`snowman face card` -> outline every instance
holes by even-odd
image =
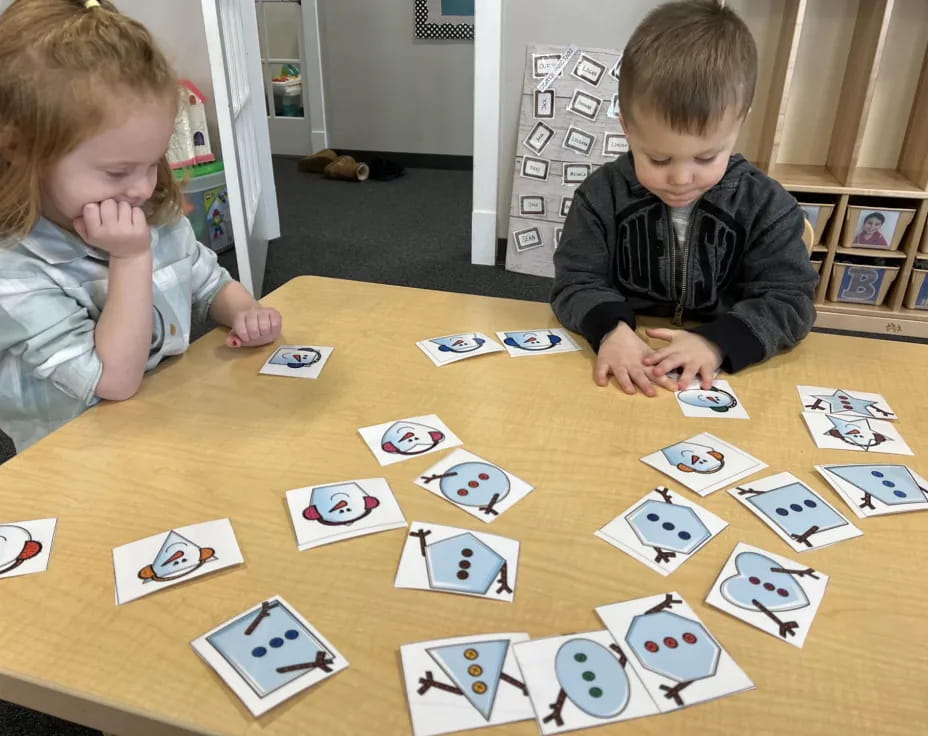
[[[518,564],[519,542],[510,538],[452,527],[414,522],[405,541],[394,585],[400,588],[409,588],[474,596],[511,602],[514,597]]]
[[[818,494],[789,472],[782,472],[746,485],[730,489],[729,493],[756,515],[793,549],[798,552],[822,547],[859,536],[863,533]]]
[[[766,464],[709,433],[701,433],[689,439],[661,449],[641,459],[645,463],[664,473],[701,496],[705,496],[764,468]]]
[[[259,372],[262,374],[313,379],[317,379],[334,349],[333,347],[313,346],[281,346],[274,351]]]
[[[597,607],[596,612],[628,659],[628,663],[642,681],[648,693],[662,713],[755,688],[753,683],[679,595],[671,593]]]
[[[369,478],[307,487],[288,491],[286,495],[289,510],[300,551],[351,538],[406,526],[406,520],[385,478]]]
[[[867,418],[858,418],[827,414],[817,414],[813,412],[804,412],[802,416],[817,446],[826,449],[840,449],[864,452],[913,455],[912,451],[891,422]]]
[[[444,498],[473,516],[489,523],[533,490],[533,486],[495,465],[466,450],[460,448],[455,450],[429,469],[415,481],[416,485]]]
[[[45,519],[13,522],[0,524],[0,578],[20,576],[45,571],[48,567],[57,521],[54,517]]]
[[[837,388],[801,385],[797,387],[805,411],[811,413],[831,414],[849,418],[869,418],[893,420],[898,418],[881,394],[846,390]]]
[[[280,596],[276,596],[251,608],[191,642],[192,647],[220,676],[239,697],[255,717],[259,716],[287,699],[346,668],[349,662],[304,618]]]
[[[358,429],[364,441],[374,454],[381,466],[397,463],[417,456],[439,451],[461,445],[461,440],[434,414],[393,421]]]
[[[607,630],[538,639],[516,644],[515,652],[525,678],[539,728],[544,736],[623,721],[659,713],[640,680],[628,663],[626,655]]]
[[[501,332],[497,332],[497,336],[502,342],[511,357],[517,357],[579,351],[581,349],[564,328],[541,328],[543,329]]]
[[[706,599],[707,603],[739,619],[797,647],[802,647],[823,597],[829,578],[823,573],[744,543],[738,543],[712,587]]]
[[[482,333],[472,332],[443,336],[420,341],[415,344],[429,357],[437,367],[484,354],[503,351],[502,346]]]
[[[676,398],[684,415],[689,417],[712,418],[749,419],[749,416],[728,382],[721,379],[715,379],[711,389],[701,389],[701,380],[695,380],[684,390],[675,392]]]
[[[716,536],[727,526],[727,522],[700,506],[672,493],[668,488],[660,486],[656,488],[601,529],[593,533],[598,537],[619,548],[647,566],[663,575],[669,575]]]
[[[116,583],[116,604],[120,605],[171,586],[244,562],[231,525],[227,518],[179,528],[155,535],[115,548],[113,554]]]
[[[529,640],[525,632],[458,637],[403,645],[400,649],[404,680],[414,736],[430,736],[532,719],[534,715],[522,673],[513,650],[513,644]]]
[[[881,464],[860,464],[844,465],[833,464],[815,466],[817,470],[838,493],[859,518],[928,509],[928,482],[905,465]]]

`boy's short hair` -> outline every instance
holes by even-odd
[[[701,135],[734,105],[741,119],[746,115],[753,98],[757,72],[757,53],[754,39],[742,19],[718,0],[682,0],[661,5],[649,13],[634,31],[623,53],[619,76],[619,92],[620,108],[625,119],[633,119],[634,111],[646,111],[662,118],[677,132]]]
[[[871,219],[877,219],[881,225],[885,223],[885,216],[880,212],[873,212],[865,216],[864,223]]]

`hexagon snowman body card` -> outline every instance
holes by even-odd
[[[436,337],[420,341],[416,344],[432,361],[437,366],[442,366],[447,364],[490,353],[503,351],[503,347],[483,333],[472,332]]]
[[[46,571],[48,565],[57,523],[55,518],[13,522],[0,524],[0,578],[11,577]]]
[[[706,602],[759,629],[801,648],[822,600],[829,578],[826,574],[744,543],[738,543],[708,594]]]
[[[607,631],[595,631],[533,640],[515,645],[515,652],[528,687],[539,729],[544,736],[657,714],[658,710],[633,668],[629,666],[627,655]]]
[[[891,464],[830,464],[815,466],[817,470],[838,493],[859,518],[928,509],[928,482],[905,465]]]
[[[346,668],[349,662],[304,618],[280,596],[276,596],[247,610],[191,642],[194,649],[220,676],[256,717],[289,698]]]
[[[366,444],[373,453],[382,467],[422,455],[440,451],[462,444],[460,439],[435,415],[425,415],[385,423],[362,428],[358,430]]]
[[[661,712],[666,712],[752,689],[755,685],[704,625],[689,606],[676,592],[664,594],[597,607],[596,611]]]
[[[495,600],[513,601],[518,565],[519,543],[510,538],[441,525],[412,522],[410,532],[405,542],[395,580],[395,587],[410,588],[483,597]]]
[[[400,649],[405,684],[414,736],[430,736],[531,719],[534,714],[522,673],[513,651],[513,644],[529,640],[527,633],[500,633],[460,637],[403,645]]]
[[[727,526],[727,522],[706,509],[671,492],[668,488],[661,486],[656,488],[594,534],[661,574],[669,575],[710,541]]]

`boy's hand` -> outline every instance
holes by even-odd
[[[140,207],[132,207],[128,202],[109,199],[98,203],[90,203],[83,206],[82,215],[73,221],[74,230],[85,242],[109,253],[112,258],[133,257],[147,252],[151,247],[151,232],[144,213]]]
[[[644,358],[652,353],[651,348],[625,323],[621,322],[601,343],[594,369],[594,382],[601,387],[607,385],[610,373],[614,376],[621,389],[628,395],[636,393],[636,386],[645,396],[654,397],[656,393],[653,383],[657,383],[671,390],[673,383],[666,377],[662,379],[652,378],[649,370],[643,362]]]
[[[671,390],[685,390],[698,373],[701,378],[701,389],[708,389],[712,387],[715,373],[721,364],[723,355],[716,345],[698,334],[686,331],[663,328],[650,328],[645,331],[649,337],[669,342],[666,346],[650,353],[643,360],[644,365],[650,367],[649,373],[653,381],[669,381],[666,374],[676,369],[680,370],[679,383]]]
[[[226,345],[233,348],[258,346],[272,342],[280,335],[282,322],[281,314],[275,309],[256,306],[237,313],[232,321],[232,328],[226,337]]]

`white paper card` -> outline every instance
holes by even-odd
[[[416,342],[417,346],[429,357],[436,366],[440,366],[478,356],[503,351],[503,347],[483,333],[477,332],[461,333],[432,338]]]
[[[11,522],[0,524],[0,579],[35,573],[44,572],[48,566],[57,523],[56,517],[36,520]]]
[[[856,515],[860,518],[928,509],[928,482],[906,465],[890,464],[828,464],[814,467],[838,493]]]
[[[259,372],[262,374],[310,379],[317,379],[334,349],[335,348],[322,346],[282,346],[276,349],[267,360]]]
[[[497,332],[498,337],[511,357],[516,357],[569,352],[581,350],[580,346],[575,342],[566,329],[560,328],[540,328],[542,329],[529,330]]]
[[[597,613],[619,646],[661,712],[666,712],[752,689],[753,683],[728,653],[712,635],[686,602],[675,592],[597,607]]]
[[[312,486],[287,491],[286,498],[299,549],[303,550],[351,538],[406,526],[406,521],[386,478],[367,478]]]
[[[711,418],[750,419],[744,407],[735,394],[728,381],[716,378],[711,389],[702,389],[700,380],[693,380],[686,390],[675,392],[676,399],[684,415],[690,417]]]
[[[817,446],[826,449],[839,449],[866,452],[912,455],[914,454],[902,437],[893,423],[869,418],[858,418],[835,415],[804,412],[802,416]]]
[[[798,552],[822,547],[859,536],[863,533],[834,507],[817,493],[789,472],[783,472],[729,490],[730,494],[755,514],[793,549]]]
[[[513,650],[514,643],[528,641],[528,634],[519,632],[457,637],[409,644],[400,647],[404,681],[414,736],[430,736],[532,719],[534,715],[520,668]]]
[[[496,600],[513,601],[518,565],[519,542],[510,538],[453,527],[413,522],[405,542],[394,583],[395,587],[428,590],[481,597]]]
[[[846,418],[858,417],[891,420],[898,419],[895,413],[881,394],[846,390],[838,388],[801,385],[797,387],[805,412],[837,415]]]
[[[765,463],[710,433],[701,433],[689,439],[666,447],[643,458],[641,460],[700,495],[705,496],[767,467]]]
[[[280,596],[274,596],[227,621],[191,642],[192,647],[220,676],[242,701],[253,715],[257,717],[289,698],[346,668],[349,663],[314,627]]]
[[[428,453],[440,451],[461,445],[461,441],[436,415],[432,414],[393,421],[362,428],[358,430],[366,444],[374,454],[381,466],[386,466]]]
[[[668,488],[661,486],[653,490],[606,525],[593,534],[618,548],[662,575],[669,575],[701,549],[727,526],[727,522],[706,509],[672,492]]]
[[[507,471],[464,449],[460,448],[455,450],[426,471],[414,482],[419,486],[449,501],[467,513],[488,523],[492,521],[533,490],[533,486]]]
[[[797,647],[802,647],[823,597],[829,578],[826,574],[758,548],[739,542],[709,592],[705,602],[745,622]]]
[[[607,631],[593,631],[569,635],[544,638],[516,644],[515,652],[528,687],[538,726],[544,736],[623,721],[660,713],[632,667],[628,665],[626,656]]]

